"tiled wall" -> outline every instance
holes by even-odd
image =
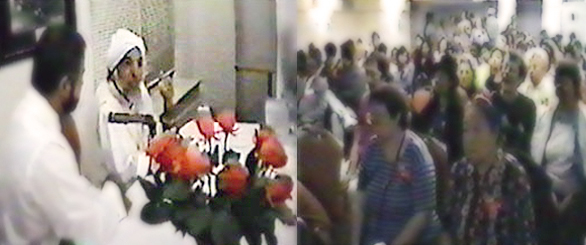
[[[92,47],[94,55],[93,61],[94,63],[94,77],[96,81],[100,81],[105,80],[107,73],[106,55],[110,44],[111,36],[120,28],[126,28],[138,34],[141,34],[141,10],[139,6],[139,0],[90,0],[91,4],[91,13]]]
[[[141,7],[141,20],[142,24],[141,29],[141,36],[145,39],[148,52],[149,66],[149,70],[153,75],[157,75],[161,71],[166,71],[173,68],[175,64],[174,62],[175,36],[174,13],[173,1],[163,0],[139,0]]]
[[[162,70],[168,70],[174,66],[174,43],[173,2],[162,0],[91,0],[91,24],[93,45],[95,77],[96,81],[104,80],[106,76],[106,55],[110,42],[111,36],[120,28],[125,28],[131,30],[144,38],[147,49],[147,66],[148,72],[157,74]]]

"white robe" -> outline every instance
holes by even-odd
[[[518,87],[517,91],[522,94],[533,100],[535,104],[537,112],[536,113],[536,118],[542,117],[544,113],[553,109],[557,105],[558,99],[555,90],[554,80],[553,76],[548,73],[543,77],[541,82],[536,86],[530,81],[530,76],[528,75],[524,82]]]
[[[89,181],[80,175],[72,148],[61,132],[59,117],[46,99],[35,90],[30,89],[17,108],[9,126],[2,150],[0,163],[0,244],[18,245],[23,244],[58,244],[61,238],[67,238],[79,244],[107,244],[114,234],[120,219],[114,208]]]
[[[137,174],[137,168],[139,160],[144,154],[148,142],[149,130],[147,126],[140,124],[133,123],[129,124],[108,123],[108,116],[111,112],[118,113],[140,114],[151,115],[154,117],[153,104],[144,84],[141,83],[140,87],[141,93],[128,98],[129,102],[121,95],[115,87],[113,82],[102,81],[98,86],[96,93],[98,99],[99,115],[98,128],[100,145],[103,151],[103,160],[106,168],[109,174],[119,178],[125,184],[131,183]]]

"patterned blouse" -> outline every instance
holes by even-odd
[[[504,160],[504,164],[493,165],[487,171],[484,176],[480,176],[475,170],[473,165],[465,159],[455,164],[452,168],[452,194],[449,199],[448,211],[452,220],[448,226],[454,238],[454,244],[479,245],[496,245],[521,244],[526,245],[535,244],[534,212],[531,196],[530,184],[527,174],[517,160],[511,155],[499,153],[499,158]]]

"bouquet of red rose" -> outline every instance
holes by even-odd
[[[217,148],[212,152],[211,142],[215,139],[214,120],[219,123],[227,137],[235,132],[235,118],[231,112],[219,113],[215,120],[210,115],[197,118],[197,124],[201,133],[210,144],[209,150],[202,152],[195,146],[189,146],[189,142],[178,135],[170,134],[159,136],[151,141],[147,153],[151,160],[147,177],[138,179],[150,202],[143,207],[140,218],[147,223],[154,224],[170,221],[183,235],[189,234],[194,237],[199,244],[239,244],[243,236],[250,245],[260,245],[262,234],[270,245],[277,243],[274,233],[276,218],[289,225],[294,225],[295,217],[284,202],[292,197],[293,181],[289,176],[278,174],[273,178],[265,176],[274,169],[282,167],[287,163],[287,157],[282,146],[270,129],[262,128],[256,132],[254,139],[255,147],[248,155],[245,164],[239,163],[240,153],[227,149],[220,161]]]

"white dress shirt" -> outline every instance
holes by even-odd
[[[134,96],[126,97],[117,89],[113,82],[108,82],[104,81],[99,84],[96,92],[98,100],[99,114],[98,128],[100,145],[103,149],[104,163],[108,173],[120,179],[123,183],[128,184],[136,177],[138,162],[147,146],[149,133],[149,128],[145,125],[135,123],[125,124],[112,123],[108,122],[108,116],[110,112],[119,113],[154,115],[153,108],[153,104],[145,86],[141,82],[140,87],[141,93]]]
[[[31,88],[17,108],[8,128],[7,135],[3,142],[0,166],[0,244],[20,245],[39,244],[58,244],[62,237],[80,244],[106,244],[114,234],[119,221],[119,217],[112,206],[101,195],[100,191],[92,186],[89,181],[80,175],[72,148],[61,132],[59,116],[44,97]]]

